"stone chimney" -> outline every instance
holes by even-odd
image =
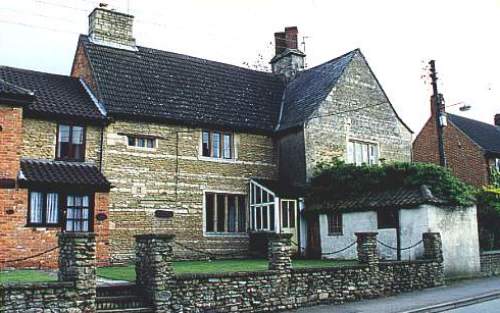
[[[494,123],[496,126],[500,126],[500,114],[495,114],[494,119]]]
[[[279,32],[275,33],[275,55],[270,62],[272,68],[272,72],[276,74],[280,74],[284,76],[287,81],[293,79],[297,72],[304,68],[304,62],[305,54],[298,49],[298,42],[297,38],[298,34],[298,30],[296,26],[292,27],[286,27],[284,32]]]
[[[136,49],[135,39],[132,34],[133,22],[134,17],[131,15],[118,12],[106,8],[106,5],[101,4],[100,7],[94,9],[89,16],[89,36],[90,40],[97,44],[107,45],[109,46],[126,49]]]

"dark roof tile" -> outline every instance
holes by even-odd
[[[457,127],[482,148],[487,152],[494,153],[500,153],[500,127],[490,124],[448,113],[447,115],[450,122]]]

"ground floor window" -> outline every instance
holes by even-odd
[[[92,230],[92,196],[88,195],[65,193],[38,191],[31,190],[29,194],[28,226],[49,227],[58,227],[63,226],[65,231],[71,231],[86,232]]]
[[[205,195],[205,229],[206,233],[241,233],[246,232],[246,206],[245,195],[206,192]]]
[[[338,235],[342,235],[343,233],[343,225],[342,214],[340,213],[331,213],[327,215],[328,229],[328,235],[333,236]]]

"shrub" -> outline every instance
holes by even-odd
[[[481,188],[476,194],[480,243],[481,249],[486,250],[500,249],[500,187],[489,186]]]

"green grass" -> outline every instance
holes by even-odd
[[[41,282],[54,281],[58,279],[53,275],[51,275],[47,272],[36,270],[13,270],[11,271],[0,271],[0,283],[7,283],[30,282]]]
[[[174,271],[176,274],[193,273],[219,273],[253,271],[263,271],[267,270],[268,264],[267,260],[263,259],[244,259],[242,260],[227,260],[201,261],[183,261],[173,262]],[[104,278],[118,280],[135,281],[135,268],[132,264],[128,266],[121,266],[101,267],[97,269],[97,275]],[[335,267],[357,264],[357,261],[348,260],[344,261],[334,260],[294,260],[293,263],[294,268]]]

